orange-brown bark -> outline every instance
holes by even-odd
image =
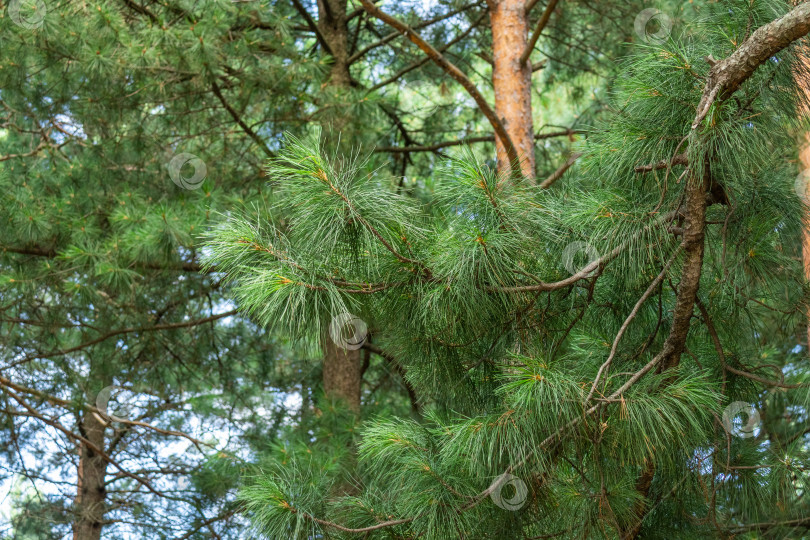
[[[810,101],[810,80],[807,75],[810,71],[810,50],[806,46],[799,49],[799,61],[802,65],[800,69],[796,71],[794,78],[799,92],[803,94],[799,96],[800,108],[800,114],[806,117],[810,117],[810,111],[807,106]],[[805,279],[810,281],[810,210],[805,209],[803,216],[802,249],[804,272]],[[799,163],[801,171],[810,171],[810,132],[806,132],[799,137]],[[807,310],[808,321],[806,330],[808,347],[810,347],[810,306]],[[803,197],[805,201],[810,200],[810,187],[805,183]],[[801,176],[806,182],[808,178],[808,173]]]
[[[805,279],[810,281],[810,211],[806,208],[803,213],[802,248],[802,253]],[[802,171],[810,171],[810,133],[804,133],[799,142],[800,146],[799,158]],[[810,307],[807,307],[807,314],[808,322],[807,329],[808,348],[810,346]],[[805,183],[804,190],[804,197],[805,201],[810,200],[810,187]],[[804,81],[802,89],[808,93],[808,99],[810,99],[810,81]],[[806,182],[809,174],[806,173],[802,175]]]
[[[531,62],[523,62],[521,57],[526,49],[528,39],[529,23],[524,0],[500,0],[491,7],[490,13],[493,47],[493,82],[495,101],[495,112],[502,122],[520,157],[522,174],[533,180],[535,163],[531,93]],[[498,140],[497,144],[498,170],[509,173],[510,165],[506,149]]]

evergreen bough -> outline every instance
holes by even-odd
[[[348,489],[334,460],[351,461],[352,442],[323,446],[308,437],[283,448],[283,458],[266,460],[249,479],[240,497],[258,529],[271,538],[353,537],[430,538],[619,538],[642,531],[645,537],[799,537],[807,530],[808,378],[804,355],[791,344],[794,329],[806,322],[800,250],[803,205],[794,191],[797,100],[792,78],[802,71],[789,47],[764,62],[732,95],[715,100],[702,119],[699,112],[715,58],[727,58],[757,29],[785,11],[782,3],[726,1],[707,25],[657,47],[641,47],[625,64],[615,87],[610,116],[590,132],[578,177],[548,190],[497,174],[470,150],[437,168],[434,191],[423,198],[400,193],[396,183],[357,157],[326,153],[319,137],[289,140],[267,167],[273,192],[270,207],[229,217],[210,234],[208,262],[227,275],[239,306],[256,320],[304,339],[337,315],[350,312],[368,321],[377,344],[401,364],[427,407],[423,419],[366,420],[356,447],[358,458]],[[699,288],[676,362],[659,362],[667,350],[690,255],[688,205],[705,173],[711,178]],[[723,423],[724,408],[740,400],[758,409],[762,422],[751,435]],[[503,509],[503,500],[519,502],[512,511]]]

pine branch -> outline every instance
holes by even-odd
[[[538,185],[542,189],[547,189],[563,176],[566,171],[584,154],[582,153],[575,153],[570,156],[567,161]]]
[[[272,158],[274,154],[267,146],[266,144],[251,127],[246,124],[238,113],[226,100],[222,93],[220,88],[216,81],[212,80],[211,84],[213,92],[226,110],[247,135],[257,143],[262,150],[267,156]]]
[[[586,407],[595,391],[603,372],[609,369],[611,363],[617,352],[618,345],[630,324],[634,320],[643,304],[652,294],[662,281],[670,267],[680,252],[680,246],[668,260],[662,270],[658,275],[650,284],[645,292],[641,296],[620,328],[615,337],[607,360],[600,366],[591,388],[584,402]]]
[[[710,70],[703,96],[698,106],[698,113],[692,125],[693,131],[699,126],[716,100],[722,101],[730,98],[745,81],[752,76],[757,68],[776,54],[810,32],[810,3],[802,3],[784,16],[759,28],[728,57],[715,63]]]
[[[329,56],[334,56],[334,53],[327,41],[320,30],[320,29],[306,9],[301,3],[300,0],[292,0],[293,5],[298,12],[304,19],[308,26],[312,31],[314,33],[319,44]],[[323,3],[328,4],[328,1]]]
[[[34,359],[41,359],[52,358],[69,354],[92,346],[113,337],[124,334],[167,330],[185,328],[201,325],[223,318],[238,314],[239,310],[235,309],[226,312],[201,319],[176,323],[170,323],[157,325],[149,327],[127,328],[110,331],[92,340],[73,347],[48,353],[29,356],[10,365],[5,367],[4,369],[17,365],[28,362]]]
[[[548,23],[553,12],[557,4],[558,0],[549,0],[549,1],[530,38],[520,58],[520,64],[525,64],[528,60],[542,32]],[[529,11],[530,7],[526,9]]]
[[[394,31],[375,42],[365,47],[348,58],[347,63],[351,65],[372,50],[386,44],[397,37],[403,34],[399,31]],[[420,30],[427,27],[464,12],[477,6],[473,3],[461,7],[427,21],[424,21],[412,27],[415,30]]]
[[[103,450],[81,435],[75,433],[68,429],[58,421],[47,418],[31,406],[16,393],[7,388],[4,390],[9,396],[22,406],[34,417],[40,421],[58,430],[70,438],[80,442],[85,445],[107,462],[112,465],[124,475],[134,480],[145,487],[152,493],[162,498],[166,495],[157,490],[146,480],[127,471],[124,467],[111,457]]]
[[[395,28],[402,33],[422,50],[435,63],[463,86],[474,100],[483,114],[489,121],[498,137],[506,149],[512,170],[515,174],[519,174],[519,155],[501,120],[474,84],[460,69],[450,62],[437,50],[429,44],[410,27],[397,19],[383,12],[369,0],[359,0],[369,14]]]
[[[0,376],[0,385],[26,394],[33,395],[49,403],[71,410],[77,406],[76,402],[64,400],[52,395],[30,388],[16,384],[9,379]],[[164,435],[183,438],[194,444],[202,455],[203,451],[200,447],[201,445],[215,448],[215,445],[211,445],[193,437],[183,432],[172,430],[163,429],[145,422],[122,418],[118,418],[117,421],[123,424],[143,427]],[[82,409],[97,415],[101,418],[104,418],[104,413],[96,407],[88,404],[79,404]]]
[[[635,169],[635,173],[643,173],[670,168],[677,165],[689,165],[688,157],[686,152],[675,155],[671,160],[662,160],[656,163],[637,167]]]
[[[433,152],[445,148],[483,142],[495,142],[495,135],[484,136],[464,137],[460,139],[452,141],[447,141],[426,145],[391,147],[376,147],[373,152],[388,153],[402,153]],[[542,134],[535,134],[535,140],[543,140],[557,137],[570,136],[583,133],[584,131],[569,129],[564,131],[559,131]]]

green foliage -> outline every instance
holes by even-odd
[[[291,334],[302,335],[345,310],[372,320],[376,340],[401,363],[428,409],[423,419],[378,419],[365,423],[359,445],[358,496],[324,499],[331,488],[305,464],[280,466],[260,476],[241,495],[255,523],[271,537],[343,536],[341,527],[362,528],[401,518],[408,521],[367,531],[372,537],[491,538],[512,534],[615,538],[640,520],[643,534],[712,535],[718,528],[753,538],[761,527],[779,535],[807,514],[804,494],[808,420],[804,369],[791,366],[791,331],[802,319],[802,275],[797,260],[803,206],[791,187],[795,104],[789,49],[766,64],[731,99],[715,105],[696,136],[690,129],[709,67],[704,56],[726,57],[751,29],[776,16],[774,5],[724,4],[731,16],[658,46],[643,47],[624,63],[611,98],[612,113],[592,130],[577,180],[547,191],[499,176],[472,151],[464,150],[436,171],[436,189],[427,200],[400,196],[395,183],[364,160],[326,155],[319,141],[290,138],[269,166],[274,202],[267,212],[229,217],[209,236],[209,262],[227,273],[241,308]],[[695,316],[679,367],[627,381],[658,353],[670,328],[683,255],[676,247],[685,187],[706,168],[711,170],[713,201],[707,218],[706,251]],[[755,438],[734,437],[723,428],[724,409],[735,400],[749,401],[765,414]],[[493,503],[500,492],[495,482],[505,471],[518,477],[524,488],[520,506],[512,513]],[[585,272],[566,267],[565,251],[580,241],[605,258]],[[614,348],[611,344],[636,303],[670,258],[675,259]],[[748,375],[767,369],[761,358],[773,346],[772,368],[791,388],[781,393],[770,376]],[[635,170],[682,153],[690,160],[646,172]],[[610,356],[611,363],[591,392],[592,381]],[[648,473],[650,482],[642,491],[637,482]]]

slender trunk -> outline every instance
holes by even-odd
[[[810,207],[804,207],[802,219],[803,223],[802,234],[802,254],[805,280],[810,281]],[[803,134],[800,140],[800,145],[799,160],[805,182],[804,189],[804,201],[810,200],[810,185],[806,184],[810,173],[810,132]],[[810,304],[806,308],[807,323],[806,327],[807,343],[808,348],[810,348]],[[808,99],[810,99],[810,89],[802,85],[801,88],[808,93]]]
[[[327,398],[337,399],[346,403],[353,412],[360,413],[360,404],[362,369],[361,350],[348,350],[335,343],[332,339],[327,328],[322,334],[321,341],[324,355],[323,368],[323,387]]]
[[[535,163],[533,124],[531,101],[531,62],[521,62],[521,56],[527,45],[529,28],[529,23],[525,8],[525,0],[499,0],[491,9],[490,17],[491,21],[493,56],[493,82],[495,101],[495,112],[504,124],[507,132],[516,148],[521,160],[521,171],[528,179],[533,179]],[[496,145],[499,171],[509,174],[510,166],[505,147],[498,141]]]
[[[347,5],[346,0],[318,0],[319,17],[318,22],[319,29],[332,52],[333,61],[330,71],[330,85],[340,87],[349,87],[351,83],[348,60],[349,56],[348,37]]]
[[[73,540],[99,540],[101,536],[103,520],[105,512],[106,496],[105,482],[107,463],[102,456],[98,455],[83,442],[80,447],[80,454],[78,470],[77,492],[74,500],[75,512],[73,531]],[[103,420],[91,412],[86,412],[82,418],[80,431],[85,438],[98,448],[105,449],[105,424]]]
[[[334,343],[327,327],[322,331],[321,342],[324,357],[323,362],[323,388],[327,397],[342,400],[357,414],[360,409],[361,368],[362,364],[360,350],[347,350]],[[333,62],[330,69],[328,85],[338,88],[349,88],[352,82],[348,62],[349,52],[348,37],[347,4],[346,0],[318,0],[319,19],[318,26],[332,53]],[[332,125],[339,131],[344,131],[347,118]]]
[[[795,74],[795,80],[799,93],[799,114],[804,117],[810,117],[808,106],[810,102],[810,56],[810,47],[804,46],[798,52],[799,62],[802,64]],[[808,176],[810,172],[810,131],[801,135],[799,139],[799,162],[800,168],[803,173],[802,177],[805,181],[802,194],[805,202],[810,201],[810,188],[807,184]],[[810,281],[810,208],[806,208],[803,213],[802,251],[805,280]],[[810,305],[806,309],[808,322],[806,330],[808,348],[810,348]]]

